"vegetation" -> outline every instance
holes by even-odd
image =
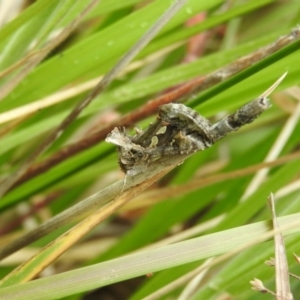
[[[56,1],[40,0],[18,10],[18,15],[0,29],[0,180],[0,258],[7,257],[0,264],[0,299],[104,299],[108,294],[116,299],[236,299],[273,299],[271,295],[261,294],[251,289],[250,281],[257,277],[271,290],[276,291],[274,269],[263,263],[275,254],[270,210],[266,202],[270,194],[274,193],[277,216],[284,238],[290,272],[300,274],[298,263],[291,254],[300,253],[299,234],[299,170],[300,98],[299,29],[292,31],[299,24],[300,4],[297,0],[207,1],[190,0],[173,17],[166,16],[167,23],[149,43],[137,51],[130,61],[122,60],[139,41],[172,4],[185,1],[105,0]],[[226,137],[207,150],[193,154],[181,164],[174,159],[172,167],[157,175],[155,166],[144,171],[142,184],[123,185],[124,175],[119,168],[117,153],[114,146],[105,142],[106,135],[116,126],[125,126],[131,135],[134,127],[145,128],[154,120],[159,106],[170,101],[183,101],[213,123],[262,94],[286,71],[286,76],[270,97],[272,106],[253,123]],[[291,278],[291,289],[295,297],[300,294],[300,282]],[[256,51],[263,47],[273,47],[271,52]],[[274,44],[283,35],[287,43]]]

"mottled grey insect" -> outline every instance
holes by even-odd
[[[258,98],[244,105],[234,113],[229,115],[216,123],[212,125],[207,119],[200,115],[194,110],[182,104],[174,103],[163,105],[159,108],[157,119],[144,130],[136,129],[136,134],[131,137],[127,135],[124,128],[120,129],[116,128],[107,136],[106,141],[118,145],[119,163],[123,171],[129,175],[134,175],[145,170],[148,164],[155,161],[161,157],[166,156],[189,154],[205,149],[209,147],[232,131],[238,130],[243,125],[250,123],[264,111],[270,107],[267,97],[281,81],[285,74],[279,79],[273,85]]]
[[[190,154],[197,151],[204,150],[229,133],[236,130],[242,126],[253,121],[259,114],[269,107],[269,102],[264,98],[259,98],[243,106],[235,113],[230,115],[213,125],[206,119],[190,108],[182,104],[172,103],[161,106],[158,112],[158,116],[154,123],[149,125],[149,127],[144,131],[136,129],[136,135],[131,137],[127,135],[124,128],[115,128],[105,140],[118,146],[119,162],[121,168],[126,174],[133,175],[139,173],[152,161],[166,155],[175,155]]]

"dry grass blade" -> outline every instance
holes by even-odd
[[[276,88],[282,81],[286,76],[288,72],[285,72],[280,78],[265,91],[258,97],[260,98],[264,98],[269,96]]]
[[[209,265],[213,258],[209,258],[211,259],[206,260],[201,266],[182,276],[173,281],[169,284],[149,295],[143,298],[143,300],[152,300],[161,299],[161,297],[165,295],[169,292],[189,282],[188,286],[188,290],[185,289],[180,296],[179,300],[189,299],[189,298],[194,291],[195,288],[202,279],[208,270],[203,268],[207,265]]]
[[[206,268],[208,269],[205,269],[200,272],[196,273],[197,269],[193,271],[195,275],[193,277],[191,273],[191,279],[190,281],[185,288],[178,299],[179,300],[186,300],[191,299],[192,295],[196,292],[197,288],[201,282],[208,271],[210,269]],[[205,267],[207,264],[208,266],[213,259],[212,257],[204,262],[202,266]]]
[[[276,214],[275,210],[274,197],[272,193],[271,193],[268,200],[269,205],[271,210],[273,223],[273,229],[277,231],[274,235],[275,249],[275,260],[276,282],[276,300],[292,300],[293,298],[290,288],[289,279],[289,274],[287,262],[284,242],[282,234],[279,230],[280,228],[278,223]]]
[[[20,168],[0,185],[0,197],[2,197],[27,170],[37,157],[45,151],[62,133],[77,117],[95,98],[97,96],[110,84],[121,70],[145,47],[161,29],[182,7],[188,0],[176,0],[169,8],[155,23],[137,42],[117,63],[100,81],[96,86],[70,113],[62,122],[42,143],[30,156]]]

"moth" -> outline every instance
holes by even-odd
[[[146,170],[148,164],[155,161],[163,156],[170,156],[188,154],[203,150],[211,146],[217,141],[224,137],[229,133],[236,130],[245,125],[252,122],[263,112],[271,106],[267,97],[285,77],[286,73],[271,86],[271,87],[260,96],[244,105],[234,113],[227,116],[214,124],[201,115],[196,111],[180,103],[171,103],[160,106],[156,120],[144,130],[136,129],[136,134],[132,136],[127,135],[125,128],[115,128],[107,137],[105,141],[117,145],[120,168],[128,175],[134,175]]]

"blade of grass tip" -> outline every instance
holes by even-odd
[[[188,0],[177,0],[167,10],[155,23],[117,63],[100,81],[96,86],[71,112],[62,122],[42,143],[29,157],[19,169],[0,185],[0,199],[28,169],[38,156],[42,154],[62,133],[77,117],[81,112],[84,109],[107,87],[121,70],[145,47],[161,29],[184,5]]]
[[[283,80],[286,76],[288,72],[285,72],[278,80],[265,91],[258,97],[263,98],[264,98],[269,96],[277,87]]]
[[[274,197],[272,193],[271,193],[268,199],[269,206],[271,211],[273,224],[273,228],[275,231],[274,237],[275,249],[275,261],[276,283],[276,299],[281,300],[281,299],[292,300],[293,298],[290,288],[289,279],[289,274],[287,262],[286,255],[285,247],[283,237],[279,230],[280,228],[278,223],[276,214],[275,210]]]

